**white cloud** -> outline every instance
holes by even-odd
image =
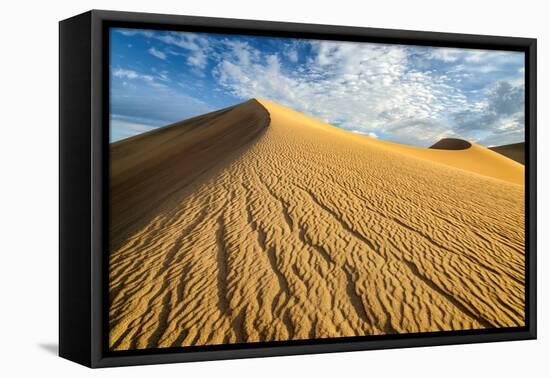
[[[227,49],[229,53],[222,54],[223,58],[231,61],[237,64],[244,66],[250,65],[252,61],[257,61],[260,57],[260,52],[252,47],[246,42],[235,40],[226,39],[222,41],[223,47]]]
[[[119,68],[117,68],[113,70],[112,71],[113,76],[121,78],[134,79],[138,78],[139,76],[136,71]]]
[[[175,48],[186,50],[184,54],[176,50],[171,50],[170,53],[174,55],[187,55],[186,63],[200,70],[205,68],[208,62],[209,42],[208,38],[194,33],[183,33],[173,32],[168,34],[156,35],[153,37]]]
[[[151,47],[148,51],[150,54],[162,60],[165,60],[166,58],[166,54],[161,51],[156,49],[153,47]]]
[[[297,50],[293,48],[289,48],[291,49],[286,50],[285,54],[288,59],[293,63],[299,62],[298,61],[299,56]]]
[[[125,36],[129,36],[142,35],[149,38],[153,37],[154,33],[154,32],[150,30],[130,29],[121,29],[123,28],[115,30],[119,33]]]
[[[126,69],[122,68],[117,68],[113,70],[112,71],[113,76],[120,78],[126,78],[131,80],[136,79],[141,79],[145,81],[151,82],[155,80],[154,79],[153,76],[139,73],[133,70]]]
[[[156,39],[174,48],[166,52],[172,55],[186,55],[186,63],[198,70],[197,72],[201,72],[206,66],[208,62],[208,54],[211,52],[208,37],[199,34],[187,32],[180,32],[160,33],[148,30],[117,29],[117,32],[126,36],[142,35],[147,38]],[[153,55],[160,59],[166,59],[166,53],[158,50],[153,47],[147,51]],[[183,52],[179,50],[184,50]]]
[[[487,50],[471,49],[438,47],[440,48],[429,48],[428,58],[439,60],[445,62],[455,62],[460,61],[470,63],[479,63],[492,62],[497,63],[509,59],[509,52],[501,51]]]
[[[378,138],[377,134],[373,132],[369,132],[361,130],[349,130],[353,133],[369,136],[370,137],[376,139]]]
[[[437,48],[439,49],[434,49],[431,51],[430,58],[440,60],[444,62],[455,62],[459,59],[461,50],[457,49],[449,48]]]
[[[160,70],[155,67],[152,67],[151,70],[156,76],[156,80],[157,79],[164,82],[171,82],[171,80],[169,76],[169,71],[165,70]]]
[[[159,83],[155,77],[151,75],[140,73],[136,71],[128,69],[120,68],[116,68],[112,70],[112,75],[117,78],[133,80],[141,80],[149,85],[154,88],[159,89],[166,89],[167,87],[164,83]],[[161,75],[159,75],[159,79],[163,79]]]

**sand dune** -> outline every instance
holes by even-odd
[[[503,155],[521,164],[525,164],[525,142],[510,144],[501,146],[491,147],[490,149]]]
[[[463,150],[468,149],[473,145],[469,142],[461,139],[449,138],[445,138],[440,140],[436,143],[430,147],[430,149],[445,150]]]
[[[461,150],[423,149],[388,143],[348,132],[271,102],[253,100],[222,112],[214,113],[112,145],[112,198],[126,201],[124,206],[113,203],[115,218],[110,265],[110,347],[115,350],[213,344],[522,326],[524,322],[524,209],[523,166],[476,144]],[[132,151],[137,158],[145,145],[149,152],[137,163],[123,151]],[[164,156],[171,165],[166,171],[156,156]],[[198,136],[206,118],[208,131]],[[155,169],[164,172],[151,178]],[[202,142],[198,152],[192,146]]]

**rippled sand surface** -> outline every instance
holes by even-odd
[[[116,143],[111,147],[112,245],[110,260],[110,347],[115,350],[354,336],[524,326],[524,205],[523,166],[481,146],[452,151],[421,149],[391,144],[345,131],[265,100],[252,100],[237,106]]]

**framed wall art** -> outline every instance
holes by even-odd
[[[60,22],[60,356],[91,367],[144,364],[528,339],[536,338],[536,177],[536,39],[517,38],[102,11],[92,11]]]

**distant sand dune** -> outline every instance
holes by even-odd
[[[525,142],[510,144],[501,146],[491,147],[490,149],[503,155],[521,164],[525,164]]]
[[[471,143],[461,139],[448,138],[444,138],[439,141],[430,147],[431,149],[448,150],[464,150],[469,148],[473,145]]]
[[[112,233],[115,240],[110,257],[110,347],[115,350],[231,343],[524,326],[524,195],[522,166],[492,151],[476,145],[460,150],[421,149],[389,143],[347,132],[271,102],[260,100],[246,102],[227,111],[203,116],[210,121],[204,135],[191,138],[189,133],[201,133],[201,116],[157,133],[168,136],[153,144],[151,134],[122,141],[112,146],[112,196],[125,204],[113,204],[116,221]],[[196,142],[202,146],[197,153],[193,147]],[[156,169],[164,172],[151,179]],[[146,144],[148,153],[140,157]],[[132,151],[135,161],[124,151]],[[146,211],[146,220],[138,222]]]

